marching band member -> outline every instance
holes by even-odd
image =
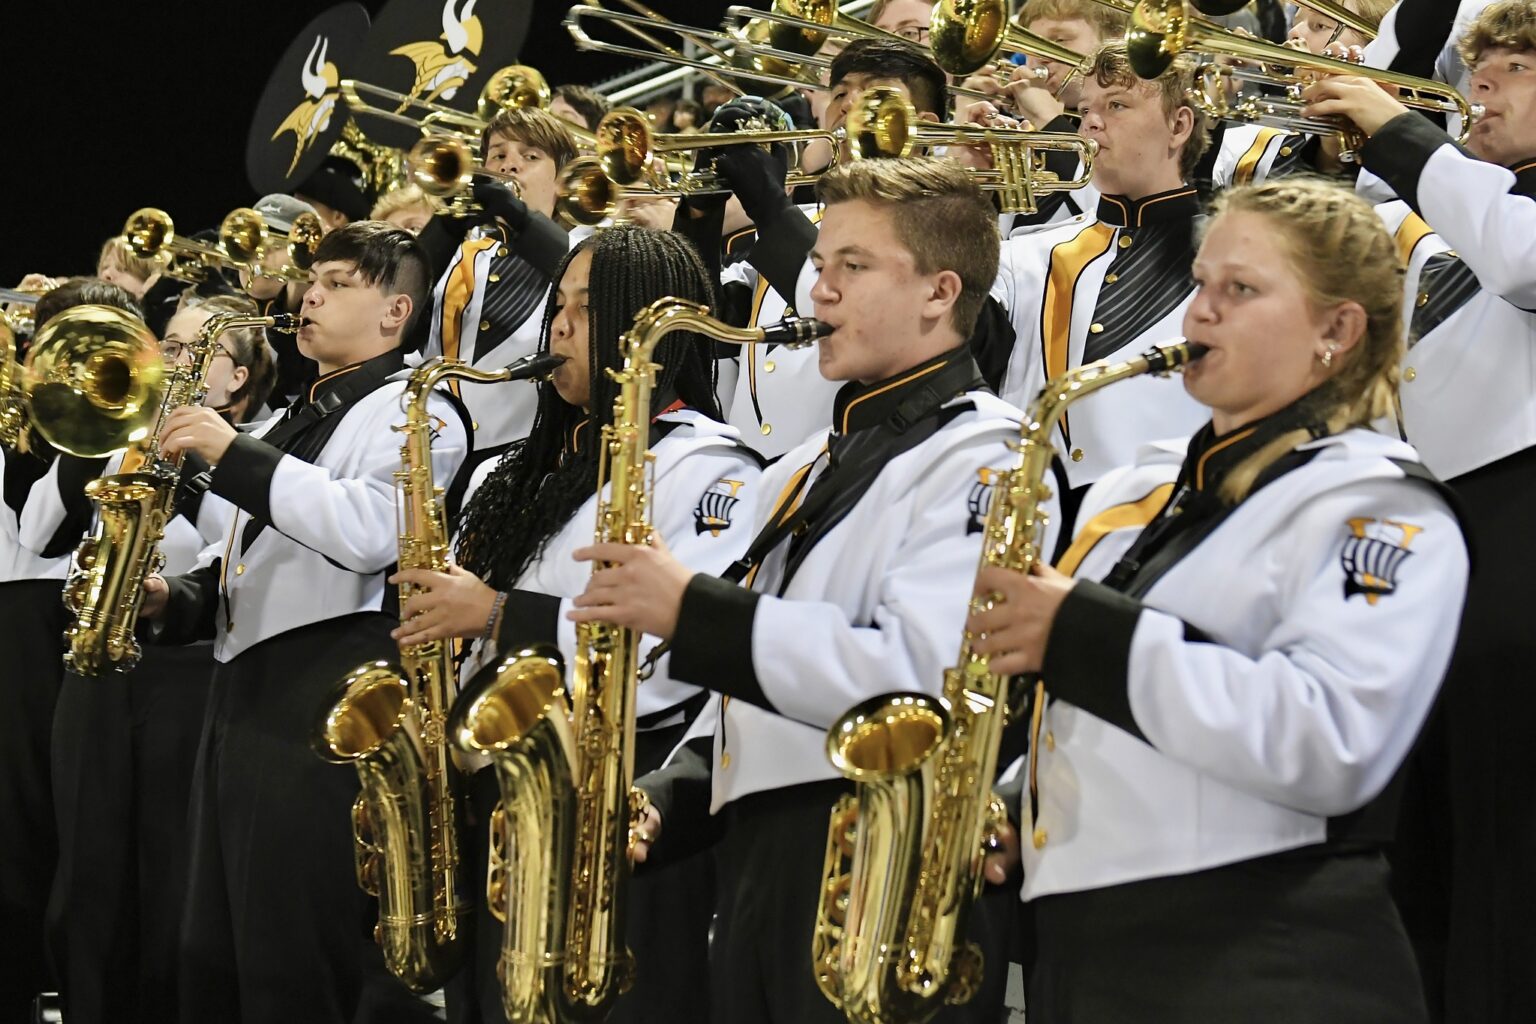
[[[48,911],[49,951],[59,977],[65,1011],[72,1022],[175,1020],[177,938],[186,879],[185,846],[187,801],[213,660],[209,645],[145,648],[141,662],[125,677],[96,679],[65,672],[53,720],[52,783],[61,853]],[[82,459],[62,453],[32,491],[21,519],[22,543],[46,557],[69,553],[88,531],[95,512],[82,487],[93,476],[123,472],[123,454],[107,459]],[[272,358],[261,328],[241,328],[221,333],[204,404],[242,422],[241,410],[260,410],[273,381]],[[256,314],[248,298],[192,298],[169,322],[161,349],[167,364],[191,365],[188,345],[206,321],[216,313]],[[195,503],[182,500],[159,546],[171,574],[192,570],[200,550],[221,536],[199,534]]]
[[[483,132],[480,159],[487,173],[512,177],[521,192],[519,196],[501,182],[477,179],[473,195],[483,212],[478,219],[489,221],[488,230],[464,241],[477,218],[437,216],[420,234],[439,276],[434,292],[427,355],[462,360],[481,367],[499,368],[533,351],[539,343],[543,306],[553,272],[570,246],[564,230],[554,221],[559,169],[576,156],[576,142],[562,120],[538,109],[511,109],[500,111]],[[533,389],[467,388],[462,393],[474,421],[477,454],[492,453],[527,434],[535,411]]]
[[[612,108],[612,104],[602,94],[587,86],[576,84],[564,84],[554,88],[548,109],[551,114],[587,131],[594,131],[604,115]]]
[[[384,221],[417,235],[433,217],[442,212],[443,204],[438,198],[427,194],[418,185],[412,184],[387,192],[378,199],[370,212],[369,219]]]
[[[1190,271],[1199,203],[1188,177],[1206,144],[1204,114],[1187,100],[1193,73],[1179,60],[1156,80],[1142,81],[1131,71],[1123,44],[1109,44],[1096,52],[1083,78],[1081,135],[1098,143],[1092,178],[1101,194],[1095,220],[1074,222],[1005,241],[994,297],[1008,310],[1016,337],[1000,394],[1011,403],[1026,405],[1046,381],[1073,367],[1109,357],[1138,354],[1150,344],[1174,335],[1194,289]],[[1122,383],[1109,398],[1096,394],[1077,405],[1061,425],[1059,448],[1065,453],[1063,499],[1067,527],[1085,488],[1109,470],[1130,460],[1141,443],[1166,434],[1193,431],[1202,420],[1202,410],[1173,381],[1145,376]]]
[[[1184,317],[1184,334],[1210,351],[1185,372],[1185,387],[1212,415],[1191,440],[1143,446],[1133,464],[1101,478],[1083,504],[1083,527],[1061,561],[1077,578],[1044,567],[1034,576],[989,567],[976,578],[976,593],[1002,597],[967,623],[995,673],[1041,672],[1049,701],[1035,735],[1022,809],[1023,898],[1032,904],[1039,952],[1029,984],[1028,1011],[1043,1020],[1410,1022],[1426,1020],[1410,946],[1389,895],[1382,847],[1392,839],[1397,793],[1389,787],[1428,712],[1449,659],[1468,572],[1467,550],[1448,498],[1408,445],[1368,429],[1390,406],[1402,345],[1400,279],[1392,240],[1366,203],[1336,185],[1292,180],[1237,190],[1220,199],[1194,267],[1198,290]]]
[[[294,336],[274,331],[268,338],[277,358],[277,379],[269,400],[274,408],[285,408],[306,390],[317,374],[315,363],[301,352]],[[299,314],[309,282],[286,281],[274,275],[253,273],[241,269],[239,276],[241,285],[249,296],[256,301],[261,315]],[[317,214],[312,206],[292,196],[276,193],[263,196],[253,206],[272,231],[287,233],[297,219],[304,214]],[[269,269],[283,265],[289,257],[282,247],[273,246],[268,249],[264,258]]]
[[[1462,150],[1433,125],[1363,78],[1329,78],[1307,92],[1312,112],[1344,115],[1371,137],[1362,152],[1363,165],[1390,185],[1403,202],[1386,210],[1411,267],[1412,346],[1403,367],[1402,418],[1407,437],[1462,500],[1474,549],[1495,554],[1481,560],[1470,591],[1457,653],[1444,689],[1442,730],[1419,763],[1435,825],[1403,850],[1404,873],[1418,867],[1424,875],[1406,896],[1417,904],[1438,895],[1448,906],[1430,909],[1418,939],[1432,1005],[1443,995],[1446,1021],[1524,1021],[1536,1013],[1536,984],[1527,968],[1536,953],[1529,922],[1536,909],[1536,840],[1528,788],[1536,763],[1516,724],[1533,702],[1508,684],[1510,668],[1536,655],[1519,609],[1530,560],[1508,551],[1510,531],[1521,529],[1536,451],[1536,396],[1528,373],[1536,334],[1536,49],[1536,6],[1528,0],[1502,0],[1484,10],[1461,41],[1461,54],[1471,72],[1470,100],[1485,107]]]
[[[329,233],[316,252],[298,341],[322,372],[303,401],[253,434],[241,435],[212,409],[183,407],[170,414],[161,435],[164,453],[194,452],[214,466],[204,504],[225,502],[230,528],[191,574],[147,580],[142,617],[154,622],[164,643],[213,638],[216,665],[192,789],[190,883],[181,935],[181,1019],[187,1021],[334,1021],[411,1019],[405,1006],[378,1006],[378,999],[408,995],[387,973],[370,935],[376,912],[355,882],[350,809],[358,790],[357,776],[321,761],[309,745],[317,707],[335,683],[361,662],[392,655],[395,599],[385,580],[398,551],[394,487],[403,387],[401,341],[425,306],[429,279],[426,258],[409,232],[367,221]],[[435,479],[451,481],[469,446],[465,417],[448,394],[439,393],[431,407],[442,425],[432,453]]]
[[[394,633],[402,645],[449,637],[481,638],[471,662],[480,666],[535,641],[559,646],[573,665],[576,630],[561,614],[585,588],[590,569],[570,557],[595,535],[597,451],[618,390],[608,373],[622,366],[621,336],[644,306],[668,296],[709,304],[713,292],[706,269],[690,245],[677,234],[620,226],[603,230],[574,249],[555,278],[541,349],[566,357],[550,385],[540,385],[534,427],[497,464],[485,464],[464,513],[457,548],[461,564],[445,574],[416,569],[399,572],[391,581],[427,588],[407,603],[408,619]],[[711,380],[713,357],[707,339],[678,332],[662,341],[655,359],[662,366],[654,394],[654,492],[651,507],[655,529],[686,563],[704,572],[723,572],[746,548],[760,471],[758,459],[719,418]],[[695,859],[637,879],[631,890],[629,945],[637,957],[637,986],[619,1003],[616,1020],[701,1021],[708,1019],[707,983],[703,972],[713,900],[707,858]],[[698,714],[706,698],[701,688],[668,677],[665,656],[638,691],[636,773],[657,769]],[[496,966],[503,928],[478,898],[475,952],[462,986],[467,1005],[457,1021],[502,1021],[502,1000]],[[465,847],[477,862],[467,877],[484,878],[489,816],[499,796],[494,772],[485,768],[471,782],[476,838]]]
[[[20,543],[20,520],[30,489],[48,471],[56,452],[30,427],[24,444],[16,449],[0,448],[4,504],[0,511],[0,642],[7,653],[8,700],[6,713],[0,716],[0,833],[9,838],[0,847],[0,932],[11,937],[9,956],[0,957],[0,1020],[26,1020],[34,995],[48,987],[51,971],[45,960],[44,922],[49,886],[56,868],[58,852],[49,770],[49,736],[62,678],[62,635],[69,622],[60,596],[69,561],[67,553],[46,559]],[[37,329],[70,307],[89,304],[110,306],[138,316],[140,308],[124,288],[96,279],[80,278],[62,283],[40,297],[34,309]]]
[[[665,824],[658,858],[700,829],[706,807],[724,823],[717,859],[720,882],[711,950],[711,1013],[736,1024],[843,1020],[815,983],[810,947],[831,806],[848,788],[825,758],[825,729],[860,698],[893,688],[937,692],[958,641],[994,468],[1006,462],[1018,432],[1017,411],[988,393],[966,343],[995,271],[998,244],[993,209],[959,166],[933,158],[861,161],[829,171],[818,187],[826,209],[813,257],[819,274],[813,293],[816,316],[836,329],[819,344],[819,365],[826,378],[845,382],[833,403],[833,428],[815,434],[765,472],[756,505],[756,538],[725,579],[694,571],[659,545],[650,548],[594,545],[575,555],[612,566],[595,572],[570,618],[614,622],[671,640],[671,675],[725,695],[708,761],[686,758],[643,781],[655,804],[644,827],[653,839]]]

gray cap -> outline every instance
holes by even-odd
[[[280,193],[266,195],[256,202],[253,208],[261,214],[271,228],[285,232],[291,228],[294,221],[301,213],[317,213],[311,205],[289,195]]]

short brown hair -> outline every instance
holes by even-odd
[[[562,167],[574,159],[577,153],[577,145],[574,137],[564,121],[544,110],[531,108],[506,108],[499,111],[482,133],[480,157],[484,160],[493,138],[498,135],[505,135],[527,145],[534,146],[548,154],[558,167]]]
[[[1463,36],[1458,45],[1458,53],[1469,66],[1476,64],[1485,50],[1496,47],[1519,51],[1536,51],[1536,5],[1529,0],[1500,0],[1483,9]]]
[[[1058,21],[1083,21],[1095,30],[1101,42],[1122,38],[1126,32],[1127,16],[1120,11],[1096,0],[1028,0],[1016,18],[1017,25],[1027,28],[1031,22],[1042,19]]]
[[[115,236],[105,240],[98,257],[97,267],[99,271],[103,263],[109,260],[119,269],[142,280],[147,281],[160,269],[154,260],[137,255],[123,236]]]
[[[851,201],[863,201],[889,209],[897,237],[914,258],[917,272],[929,275],[948,268],[961,278],[962,291],[952,310],[951,323],[962,336],[969,337],[998,273],[1000,246],[996,210],[961,165],[935,156],[853,161],[823,173],[817,187],[819,201],[828,206]]]
[[[553,90],[552,99],[562,99],[581,115],[588,131],[594,131],[602,117],[612,109],[612,105],[605,96],[588,86],[577,84],[563,84]]]
[[[1154,92],[1160,96],[1164,116],[1171,119],[1180,108],[1190,109],[1192,116],[1192,131],[1180,154],[1180,172],[1185,181],[1190,180],[1197,164],[1209,145],[1209,124],[1205,112],[1188,100],[1194,89],[1196,71],[1194,63],[1185,56],[1176,57],[1156,79],[1140,79],[1132,68],[1124,42],[1111,42],[1102,46],[1089,59],[1084,78],[1092,78],[1101,88],[1114,86]]]

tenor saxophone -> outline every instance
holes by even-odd
[[[813,938],[813,958],[821,991],[852,1020],[864,1024],[907,1024],[929,1020],[944,1004],[968,1002],[981,982],[983,965],[979,949],[964,938],[969,909],[981,890],[983,863],[1007,814],[992,790],[1000,741],[1010,706],[1020,706],[1020,683],[992,672],[967,631],[955,666],[945,671],[941,701],[920,693],[891,693],[869,699],[846,712],[829,730],[826,750],[835,767],[857,784],[855,794],[841,798],[831,815],[820,905]],[[1040,558],[1054,430],[1069,405],[1106,386],[1137,375],[1168,373],[1203,355],[1204,346],[1183,341],[1116,364],[1100,360],[1047,382],[1024,417],[1015,467],[998,474],[984,531],[980,568],[997,567],[1028,573]],[[973,611],[991,606],[989,597],[972,599]]]
[[[65,633],[65,665],[80,676],[98,676],[105,668],[126,671],[138,663],[141,651],[134,635],[146,577],[164,567],[164,558],[159,546],[174,509],[175,493],[184,453],[168,458],[162,454],[159,433],[170,413],[181,406],[201,404],[206,396],[208,374],[218,350],[217,338],[230,329],[258,326],[289,333],[298,329],[298,317],[290,315],[262,316],[228,313],[211,315],[190,344],[192,363],[171,371],[153,431],[129,448],[123,463],[127,471],[89,481],[83,493],[97,505],[97,528],[76,547],[63,591],[64,604],[76,617]]]
[[[338,682],[317,724],[311,744],[324,760],[355,766],[362,787],[352,809],[356,874],[360,887],[380,900],[376,936],[388,968],[416,993],[434,991],[459,967],[464,951],[459,918],[468,911],[459,882],[458,801],[461,783],[445,742],[445,719],[456,677],[452,644],[435,640],[402,648],[398,666],[382,660],[364,664]],[[449,565],[449,536],[442,487],[434,481],[430,447],[437,425],[427,406],[435,387],[446,378],[482,383],[545,378],[563,359],[535,354],[499,371],[480,370],[459,361],[436,360],[414,369],[406,386],[401,465],[395,476],[399,517],[398,567],[446,571]],[[416,589],[407,584],[399,589],[401,612]]]
[[[506,1016],[512,1024],[602,1020],[633,982],[634,960],[625,943],[628,854],[646,798],[633,787],[636,688],[641,634],[606,622],[579,624],[569,691],[559,685],[560,657],[546,647],[519,651],[481,673],[462,693],[449,722],[454,740],[464,751],[491,755],[502,797],[493,817],[487,895],[492,912],[505,923],[499,970]],[[655,348],[669,332],[687,330],[733,344],[775,343],[801,348],[831,329],[812,319],[789,320],[769,328],[737,329],[709,317],[707,307],[669,297],[642,310],[620,342],[624,363],[614,376],[619,386],[611,424],[603,428],[597,482],[596,543],[648,544],[651,537],[649,447]]]

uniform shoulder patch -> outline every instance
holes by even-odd
[[[1341,564],[1344,574],[1344,597],[1346,601],[1357,594],[1363,595],[1368,605],[1375,606],[1381,598],[1395,593],[1398,571],[1412,553],[1409,549],[1414,539],[1424,531],[1422,527],[1396,520],[1359,517],[1347,520],[1348,533],[1341,552]]]
[[[708,532],[717,537],[720,533],[733,525],[735,511],[740,501],[739,492],[745,481],[722,478],[709,487],[701,496],[695,510],[695,522],[696,536]]]

